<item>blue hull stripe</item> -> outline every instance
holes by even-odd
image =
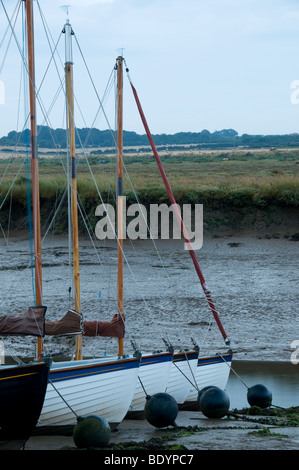
[[[140,364],[140,366],[143,366],[151,364],[157,364],[166,362],[170,362],[174,359],[173,358],[172,354],[167,354],[163,355],[151,356],[146,356],[142,357]]]
[[[232,356],[224,356],[223,355],[224,359],[223,358],[219,356],[214,356],[216,357],[199,358],[198,361],[198,366],[203,366],[213,364],[221,363],[226,362],[231,363],[232,359]]]
[[[178,353],[177,353],[174,355],[173,362],[183,361],[187,361],[195,359],[199,358],[198,357],[198,352],[194,351],[191,352],[187,351],[186,352]]]
[[[87,377],[93,375],[99,375],[104,373],[108,373],[118,371],[132,369],[139,367],[139,360],[131,360],[129,361],[122,361],[111,363],[98,364],[67,369],[54,370],[50,370],[50,374],[49,379],[52,382],[56,382],[81,378]]]

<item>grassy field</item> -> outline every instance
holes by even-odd
[[[299,203],[299,148],[290,150],[257,150],[217,151],[211,152],[205,151],[165,152],[161,153],[163,164],[178,203],[223,203],[238,207],[250,206],[263,207],[269,204],[297,207]],[[140,201],[146,205],[150,203],[169,202],[155,159],[149,154],[132,154],[126,153],[124,159],[125,163],[124,180],[124,191],[130,203],[136,202],[133,187]],[[112,202],[115,191],[115,156],[89,156],[87,165],[85,157],[77,155],[77,176],[79,193],[82,200],[100,203],[99,191],[105,201]],[[12,200],[25,205],[27,196],[26,170],[26,160],[20,156],[8,164],[8,160],[0,160],[0,202],[6,197],[6,206],[10,198],[6,195],[13,181]],[[41,158],[39,163],[40,175],[40,192],[42,200],[52,200],[59,197],[66,187],[65,161],[54,156]]]
[[[178,204],[203,204],[205,230],[218,235],[224,230],[252,230],[259,234],[266,229],[299,239],[298,222],[299,190],[299,149],[267,150],[195,151],[185,149],[186,151],[161,152],[161,159]],[[98,156],[89,155],[88,160],[78,152],[77,161],[77,177],[80,205],[79,228],[81,232],[86,232],[86,223],[93,232],[98,219],[94,216],[96,207],[103,202],[113,204],[115,200],[116,172],[116,158],[110,154]],[[3,157],[0,151],[0,229],[2,233],[12,230],[26,230],[28,226],[27,201],[30,194],[30,164],[21,153],[15,158]],[[57,234],[67,232],[66,162],[64,157],[41,153],[39,161],[42,229],[44,233],[50,225]],[[154,157],[148,153],[130,153],[126,150],[124,158],[125,163],[124,176],[124,194],[127,198],[127,207],[138,200],[148,208],[149,204],[170,203]]]

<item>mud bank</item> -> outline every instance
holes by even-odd
[[[154,453],[160,450],[160,454],[169,450],[183,452],[187,450],[193,452],[200,450],[282,450],[299,450],[299,436],[298,427],[287,426],[287,422],[283,420],[270,424],[271,417],[262,419],[256,416],[246,417],[239,415],[239,419],[232,417],[217,420],[207,419],[201,412],[194,412],[180,411],[176,420],[177,428],[154,429],[146,420],[125,420],[118,426],[117,431],[113,433],[110,442],[111,448],[104,451],[104,455],[112,454],[113,450],[130,451],[134,456],[134,451],[142,450]],[[67,450],[76,449],[72,436],[59,436],[32,436],[25,445],[25,450]]]
[[[207,236],[225,233],[242,233],[249,236],[275,235],[281,237],[289,237],[299,232],[299,213],[297,205],[282,205],[273,203],[257,205],[227,200],[215,200],[211,198],[197,201],[180,200],[176,201],[181,207],[185,204],[203,204],[203,216],[204,232]],[[14,209],[12,213],[8,203],[1,209],[0,222],[4,229],[9,226],[9,230],[19,232],[28,229],[27,207],[18,200],[13,200]],[[68,209],[65,201],[59,206],[59,210],[55,215],[55,220],[51,229],[55,234],[66,235],[68,230]],[[42,227],[47,227],[52,220],[57,207],[57,200],[53,198],[41,199],[41,221]],[[95,216],[95,209],[102,202],[96,198],[82,200],[82,212],[88,215],[88,223],[93,234],[99,218]],[[163,202],[169,206],[168,200],[152,199],[138,200],[149,211],[149,204],[162,204]],[[79,217],[79,228],[82,233],[86,233],[86,226]],[[136,203],[128,198],[127,205]],[[148,222],[150,227],[150,219]]]
[[[275,238],[261,232],[259,237],[242,233],[218,233],[217,237],[204,236],[203,247],[196,252],[199,262],[224,327],[230,339],[236,359],[290,361],[293,341],[298,339],[298,314],[299,295],[297,287],[299,243],[286,238]],[[228,350],[212,317],[188,251],[184,249],[182,241],[157,240],[154,246],[151,240],[138,241],[133,245],[127,240],[125,244],[124,295],[126,322],[125,346],[127,353],[132,353],[132,340],[143,353],[165,349],[163,339],[167,338],[176,349],[192,347],[191,338],[197,342],[202,354]],[[117,310],[117,256],[115,243],[95,241],[96,246],[85,238],[80,245],[81,287],[82,310],[85,320],[110,320]],[[0,242],[0,263],[2,290],[1,297],[1,313],[22,313],[33,302],[32,271],[29,265],[30,247],[25,234],[19,234],[6,240],[2,238]],[[70,270],[67,238],[49,234],[43,245],[43,301],[47,308],[47,319],[59,320],[73,304],[69,292],[72,282]],[[117,349],[116,340],[104,338],[84,338],[83,349],[86,357],[105,353],[114,354]],[[45,338],[45,351],[50,354],[71,355],[74,350],[74,337],[62,337],[54,339]],[[35,339],[7,338],[5,342],[8,355],[10,349],[19,356],[35,355]]]
[[[284,237],[275,237],[262,231],[257,235],[240,232],[217,231],[217,236],[204,236],[203,245],[197,256],[223,324],[230,338],[235,360],[252,361],[278,361],[290,363],[293,341],[298,339],[298,266],[299,243]],[[125,244],[125,301],[126,325],[125,348],[128,353],[132,353],[131,339],[135,341],[144,353],[164,348],[163,338],[168,338],[176,349],[191,347],[191,337],[198,342],[202,354],[226,350],[220,333],[212,318],[188,253],[180,242],[160,241],[155,246],[149,241]],[[170,436],[169,430],[157,430],[144,421],[124,420],[112,437],[111,444],[151,441],[159,447],[166,443],[181,446],[191,451],[209,450],[299,450],[298,427],[280,426],[258,422],[258,418],[240,419],[207,420],[200,412],[180,411],[177,420],[181,433]],[[85,238],[80,245],[81,269],[82,309],[86,319],[110,319],[117,309],[116,288],[117,259],[115,245],[97,241],[97,255],[91,242]],[[22,312],[33,300],[31,270],[28,266],[29,245],[26,234],[18,234],[0,242],[0,264],[2,288],[1,312]],[[66,237],[51,234],[43,244],[43,262],[44,298],[48,318],[59,319],[72,303],[69,294],[68,241]],[[54,450],[74,448],[72,436],[34,436],[25,444],[25,450]],[[90,356],[106,353],[115,353],[117,346],[113,339],[95,338],[84,338],[83,346],[84,354]],[[70,337],[53,340],[45,339],[45,353],[71,356],[74,350],[74,339]],[[7,352],[12,351],[19,356],[34,355],[35,339],[7,338],[5,346]]]

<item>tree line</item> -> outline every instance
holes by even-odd
[[[156,145],[172,146],[170,145],[191,145],[201,148],[217,148],[238,147],[259,148],[263,147],[267,148],[276,147],[299,147],[299,134],[269,135],[254,135],[244,134],[240,135],[233,129],[227,129],[211,132],[204,129],[199,132],[180,132],[173,134],[159,134],[153,135]],[[91,147],[95,148],[106,147],[115,147],[116,137],[115,132],[108,130],[101,130],[94,128],[76,128],[76,138],[77,146]],[[53,129],[47,126],[38,126],[38,146],[42,148],[57,149],[66,149],[67,145],[67,135],[66,130],[61,128]],[[28,128],[21,132],[13,131],[9,132],[7,136],[0,138],[0,146],[25,146],[30,144],[30,132]],[[146,134],[138,134],[133,131],[125,131],[123,133],[123,140],[124,146],[148,146],[148,141]]]

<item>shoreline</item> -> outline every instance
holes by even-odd
[[[220,204],[202,204],[203,212],[203,218],[194,219],[194,204],[187,204],[192,210],[190,223],[195,224],[192,230],[202,231],[203,238],[221,238],[244,237],[260,239],[266,238],[287,239],[294,242],[299,240],[299,211],[297,207],[283,207],[271,206],[264,208],[259,208],[251,206],[237,207]],[[10,236],[15,237],[28,238],[28,222],[26,208],[20,206],[16,213],[16,218],[12,217],[2,209],[2,217],[0,239]],[[61,208],[59,218],[50,229],[50,235],[66,237],[68,232],[67,222],[68,218],[66,209]],[[45,228],[56,201],[48,201],[41,205],[41,225]],[[89,229],[91,234],[96,237],[96,226],[99,221],[105,221],[104,214],[101,218],[90,214],[90,220]],[[153,224],[158,236],[157,241],[166,241],[161,239],[161,222],[154,219]],[[79,227],[80,241],[88,237],[86,227],[81,221]],[[132,221],[136,224],[140,215],[137,211],[134,217],[126,216],[126,234],[129,225]],[[177,241],[171,239],[173,235],[173,221],[170,215],[168,231],[170,243]],[[136,225],[136,243],[141,242],[140,233],[145,230]],[[145,215],[147,224],[151,227],[150,216]],[[150,240],[150,232],[146,233],[146,240]],[[94,201],[90,201],[95,210],[97,206]],[[166,204],[167,208],[171,209],[170,205]],[[190,232],[190,238],[195,236]],[[8,229],[7,219],[10,221]],[[89,208],[89,202],[85,202]],[[157,202],[158,206],[163,203]]]

